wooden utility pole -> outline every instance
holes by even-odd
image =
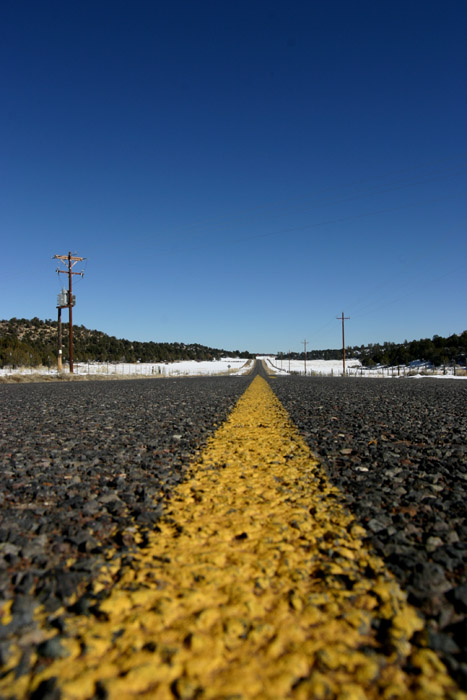
[[[57,367],[59,374],[62,370],[62,330],[61,313],[62,307],[58,306],[58,350]]]
[[[306,366],[306,362],[307,356],[306,358],[307,353],[306,352],[306,347],[307,341],[305,338],[305,340],[301,342],[304,344],[304,373],[306,377],[307,371]]]
[[[344,312],[342,312],[342,315],[336,317],[337,320],[341,320],[342,324],[342,336],[343,358],[343,376],[345,376],[345,337],[344,324],[345,320],[349,320],[350,318],[351,317],[346,317],[344,316]]]
[[[73,271],[72,269],[77,262],[82,262],[85,258],[74,256],[69,251],[68,255],[54,255],[53,258],[59,260],[65,267],[65,269],[57,268],[57,274],[68,274],[68,304],[61,307],[63,308],[68,308],[69,312],[69,359],[70,373],[73,373],[73,334],[72,309],[74,302],[72,291],[72,276],[77,275],[84,276],[84,272]],[[59,311],[59,319],[61,319],[60,310]]]

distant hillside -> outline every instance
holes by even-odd
[[[454,334],[446,338],[436,335],[431,339],[426,339],[407,341],[399,344],[388,342],[349,347],[346,347],[346,357],[359,359],[364,366],[373,366],[379,364],[387,366],[407,365],[411,362],[419,360],[439,366],[453,362],[465,366],[467,353],[467,330],[460,334]],[[329,360],[342,358],[342,348],[336,349],[306,351],[308,359],[322,359]],[[304,353],[278,353],[285,359],[304,359]]]
[[[218,359],[224,356],[247,358],[251,357],[251,353],[212,348],[197,344],[142,342],[119,339],[96,330],[90,330],[82,326],[73,326],[73,337],[74,361],[127,362],[172,362],[178,360],[205,360]],[[29,319],[13,319],[0,321],[0,366],[25,366],[54,365],[57,361],[57,346],[58,322],[50,320],[43,321],[37,318]],[[68,358],[68,324],[62,324],[63,355],[65,362]]]

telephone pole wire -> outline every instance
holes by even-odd
[[[77,275],[84,276],[84,272],[73,271],[72,269],[78,262],[82,262],[85,258],[74,256],[69,251],[68,255],[54,255],[52,259],[56,259],[65,266],[65,270],[58,267],[56,271],[59,274],[68,274],[68,291],[67,304],[59,308],[68,308],[69,312],[69,359],[70,373],[74,372],[73,363],[73,333],[72,308],[74,305],[74,298],[72,294],[72,276]]]
[[[344,312],[342,312],[342,315],[336,317],[337,320],[341,320],[342,324],[342,336],[343,358],[343,376],[345,376],[345,337],[344,324],[345,320],[349,320],[350,318],[351,317],[346,317],[344,316]]]

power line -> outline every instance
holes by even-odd
[[[413,207],[424,206],[428,203],[430,204],[439,202],[451,197],[431,198],[430,199],[382,209],[356,214],[334,219],[330,219],[314,223],[305,224],[276,231],[253,235],[232,239],[232,242],[238,242],[257,239],[303,231],[308,229],[340,223],[382,214],[390,213]]]
[[[317,192],[316,196],[320,197],[324,194],[357,187],[373,182],[404,175],[405,176],[416,172],[427,168],[441,166],[445,168],[461,168],[454,175],[458,175],[465,170],[465,153],[453,159],[449,157],[421,163],[408,168],[392,171],[379,175],[370,176],[359,180],[325,188]],[[189,224],[176,232],[177,235],[199,227],[230,223],[245,215],[270,209],[273,203],[275,207],[284,205],[288,206],[287,200],[277,201],[269,202],[257,206],[244,209],[232,217],[207,219]],[[402,185],[399,179],[392,183],[387,183],[386,187],[397,188],[430,182],[434,179],[453,176],[452,172],[447,174],[439,170],[436,174],[428,173],[430,180],[416,181],[407,181]],[[370,190],[352,197],[383,193],[389,190],[376,191]],[[329,204],[340,202],[341,200],[323,200]],[[313,205],[320,204],[322,200],[318,199]],[[419,177],[424,176],[422,172]]]
[[[464,190],[446,196],[421,200],[400,205],[350,215],[337,218],[326,219],[321,221],[308,223],[297,226],[290,227],[264,233],[239,236],[231,239],[231,243],[238,243],[294,233],[302,232],[311,229],[335,224],[339,224],[374,216],[391,213],[417,207],[430,205],[448,200],[458,195],[465,195]],[[184,248],[184,252],[192,250],[198,251],[203,242],[202,238],[199,236],[192,239],[200,241],[191,248]],[[211,247],[206,241],[205,245]]]

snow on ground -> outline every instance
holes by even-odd
[[[390,378],[405,377],[419,379],[428,377],[458,379],[467,379],[465,376],[454,375],[452,367],[446,368],[446,375],[442,369],[426,370],[425,374],[420,374],[420,368],[415,369],[406,366],[396,367],[377,367],[371,368],[363,367],[359,360],[349,358],[346,362],[346,376],[382,378]],[[306,375],[331,376],[343,376],[343,365],[342,360],[306,360]],[[269,368],[277,375],[299,374],[304,375],[305,369],[303,360],[290,360],[272,356],[259,358],[264,360]]]
[[[296,360],[280,359],[279,357],[269,356],[262,358],[270,368],[274,370],[277,375],[298,374],[305,374],[304,360]],[[313,360],[307,359],[306,366],[306,371],[307,375],[311,375],[315,374],[329,376],[337,376],[342,375],[343,367],[342,360]],[[353,359],[346,361],[346,370],[354,372],[361,367],[361,361]]]
[[[408,379],[426,379],[428,376],[429,378],[442,379],[463,380],[467,379],[467,375],[455,375],[452,373],[448,373],[444,374],[438,371],[438,374],[432,373],[424,375],[418,374],[412,375],[408,375]]]
[[[112,376],[119,377],[156,376],[163,377],[221,375],[237,376],[248,373],[253,365],[253,360],[226,357],[219,360],[207,361],[182,361],[171,363],[74,363],[74,375],[103,377]],[[346,375],[350,376],[382,378],[380,377],[394,378],[406,376],[415,379],[430,377],[457,379],[467,379],[466,376],[453,375],[453,368],[446,368],[446,374],[441,370],[427,370],[425,374],[420,374],[420,368],[399,367],[384,367],[366,368],[362,366],[359,360],[350,359],[346,361]],[[304,361],[283,359],[273,356],[260,356],[256,359],[263,360],[276,375],[300,374],[304,375]],[[342,376],[342,360],[313,360],[307,359],[306,368],[307,375],[330,376]],[[0,377],[14,375],[57,376],[57,368],[40,367],[42,368],[0,368]],[[64,374],[68,374],[68,368],[64,367]]]
[[[229,375],[243,375],[251,370],[253,362],[243,359],[226,357],[219,360],[207,361],[182,361],[170,363],[74,363],[74,374],[79,375],[113,376],[159,376],[166,377],[212,375],[222,374]],[[57,368],[20,368],[16,369],[6,368],[0,369],[0,376],[6,376],[14,374],[31,375],[57,375]],[[67,373],[69,368],[65,367],[63,372]]]

